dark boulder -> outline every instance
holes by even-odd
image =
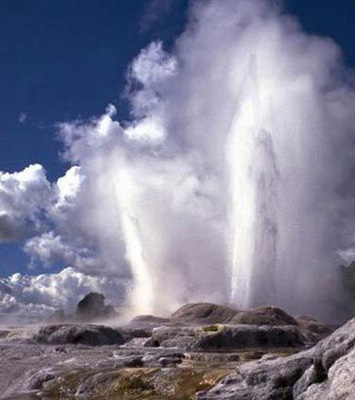
[[[107,345],[111,345],[115,344],[119,345],[124,343],[124,337],[120,332],[109,327],[100,325],[49,325],[40,328],[39,332],[34,336],[34,340],[39,343],[52,344],[80,344],[94,346]]]
[[[114,308],[109,305],[105,305],[105,298],[103,294],[92,292],[88,294],[78,303],[76,313],[76,319],[81,322],[88,322],[98,320],[104,320],[102,319],[112,318],[115,314]]]

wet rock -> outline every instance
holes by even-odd
[[[198,399],[203,400],[281,400],[292,400],[293,385],[298,381],[305,371],[312,363],[312,352],[306,352],[285,358],[280,358],[273,360],[260,360],[243,364],[238,368],[238,372],[229,376],[224,379],[208,392],[198,394]]]
[[[302,400],[311,399],[334,400],[339,399],[352,400],[355,392],[355,383],[354,379],[355,373],[355,319],[352,319],[328,337],[324,339],[316,345],[314,349],[315,353],[313,363],[312,370],[306,372],[301,382],[295,388],[296,400]],[[312,377],[307,379],[307,375]]]
[[[229,350],[253,348],[261,348],[265,349],[272,348],[286,348],[299,347],[305,345],[305,339],[301,332],[297,327],[289,326],[255,326],[240,325],[238,326],[229,326],[222,330],[215,332],[201,334],[196,340],[191,343],[190,348],[198,349],[208,351],[217,350]]]
[[[202,400],[252,400],[256,399],[265,400],[353,400],[355,391],[355,318],[310,349],[285,358],[269,359],[263,358],[259,361],[246,363],[238,367],[238,372],[227,377],[208,392],[199,393],[198,398]]]
[[[355,372],[355,350],[351,350],[353,351],[337,360],[328,370],[325,377],[318,378],[315,368],[307,370],[302,380],[305,383],[300,391],[300,385],[296,386],[294,392],[295,400],[340,400],[353,400],[355,392],[355,384],[354,380]],[[311,379],[305,380],[309,375]]]
[[[173,352],[163,349],[159,351],[155,351],[149,352],[143,356],[142,361],[145,367],[159,367],[164,366],[162,367],[174,366],[181,363],[185,357],[184,353],[177,352]]]
[[[291,316],[281,309],[277,307],[269,306],[262,306],[246,311],[242,311],[235,315],[228,323],[233,324],[264,325],[280,326],[289,325],[298,325],[298,322]]]
[[[89,398],[96,395],[98,391],[98,388],[103,387],[109,387],[119,376],[119,372],[109,371],[104,373],[100,372],[91,376],[82,383],[79,386],[75,393],[75,397]]]
[[[115,344],[119,345],[124,343],[124,339],[121,333],[118,331],[106,326],[96,325],[49,325],[41,328],[38,333],[34,336],[34,340],[39,343],[52,344],[81,344],[93,346],[110,345]]]
[[[222,324],[237,325],[241,324],[254,325],[271,325],[275,326],[294,325],[298,325],[297,320],[280,308],[271,306],[260,306],[250,310],[245,310],[241,311],[232,309],[225,306],[218,305],[211,303],[198,303],[194,304],[188,304],[182,307],[172,314],[171,320],[189,323],[193,323],[197,325],[212,324]]]
[[[124,326],[126,327],[121,327],[119,330],[123,337],[125,342],[128,346],[131,341],[133,344],[135,339],[147,339],[151,338],[153,330],[153,328],[147,327],[149,328],[144,328],[140,326],[139,327],[131,326]]]
[[[218,305],[211,303],[196,303],[194,304],[188,304],[180,308],[172,314],[171,319],[175,321],[185,322],[197,324],[206,324],[227,323],[239,312],[225,306]]]
[[[77,320],[81,322],[88,322],[96,320],[101,320],[109,318],[112,318],[115,314],[114,308],[109,305],[105,305],[105,299],[104,295],[95,292],[91,292],[84,297],[77,305],[76,316]]]
[[[333,334],[319,342],[316,348],[316,352],[315,363],[319,364],[326,371],[330,370],[329,369],[338,359],[347,354],[354,348],[355,344],[355,319],[352,319],[347,323],[333,333]]]
[[[206,329],[206,327],[170,327],[166,326],[153,329],[151,338],[143,345],[146,347],[170,347],[193,350],[210,351],[226,351],[247,349],[294,348],[303,346],[306,342],[306,338],[298,328],[294,326],[255,326],[249,325],[227,326],[219,325],[217,329]]]
[[[146,342],[145,347],[164,347],[169,348],[173,347],[176,348],[185,349],[189,347],[195,339],[196,333],[197,328],[193,327],[175,327],[177,326],[169,327],[165,326],[153,329],[151,339]]]
[[[121,347],[132,348],[138,348],[149,347],[153,347],[146,344],[149,343],[150,343],[151,338],[141,337],[137,337],[139,338],[134,338],[128,339],[128,341]]]
[[[34,390],[43,389],[43,385],[47,382],[48,382],[56,378],[56,374],[53,372],[52,368],[47,368],[38,372],[29,378],[28,381],[27,385],[26,385],[29,390]]]
[[[311,365],[303,374],[299,380],[294,385],[292,393],[294,398],[297,398],[308,389],[309,386],[318,381],[316,369],[315,369],[314,365]]]

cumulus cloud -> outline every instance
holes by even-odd
[[[111,278],[91,276],[80,272],[69,267],[56,274],[43,274],[36,276],[28,276],[17,273],[7,278],[0,279],[0,319],[6,319],[12,317],[22,318],[22,322],[34,320],[40,318],[51,316],[56,309],[63,309],[68,313],[74,313],[78,301],[85,295],[91,291],[105,293],[108,301],[112,304],[117,306],[121,306],[124,290],[120,282]]]
[[[41,216],[50,200],[51,196],[51,186],[47,179],[44,168],[37,163],[26,168],[22,171],[12,173],[0,172],[0,241],[7,241],[16,239],[24,235],[29,231],[38,228],[41,223]]]
[[[30,255],[34,264],[36,260],[40,260],[45,266],[50,267],[57,265],[61,265],[65,264],[74,265],[83,270],[94,270],[99,268],[101,263],[93,255],[91,250],[87,248],[81,247],[76,248],[72,243],[66,243],[60,235],[55,235],[53,231],[43,233],[41,236],[35,236],[25,242],[24,251]]]

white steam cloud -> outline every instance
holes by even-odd
[[[350,254],[355,242],[354,222],[350,213],[353,207],[352,158],[355,120],[354,91],[348,83],[339,48],[331,40],[305,34],[296,21],[266,0],[211,0],[194,2],[190,12],[190,21],[169,55],[164,51],[162,42],[153,42],[136,57],[129,70],[127,92],[131,103],[133,120],[125,127],[115,120],[116,108],[110,104],[103,116],[86,122],[78,121],[61,123],[59,129],[65,148],[65,156],[74,166],[56,183],[50,186],[40,165],[29,167],[38,185],[35,196],[21,202],[33,186],[27,182],[17,189],[28,169],[20,173],[0,175],[1,234],[4,239],[16,237],[24,228],[24,220],[31,220],[34,236],[24,245],[34,262],[38,259],[49,265],[59,260],[98,277],[115,277],[132,312],[164,313],[188,301],[215,301],[245,307],[266,303],[282,306],[294,313],[306,313],[328,318],[335,315],[334,306],[340,297],[336,268],[341,254]],[[45,216],[38,217],[45,204]],[[8,188],[7,179],[15,182]]]

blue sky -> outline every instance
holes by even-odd
[[[169,46],[182,29],[186,18],[187,0],[51,0],[1,0],[0,8],[0,170],[10,172],[20,170],[33,163],[40,163],[46,168],[49,179],[54,181],[68,168],[59,156],[61,145],[55,138],[55,122],[100,115],[109,102],[117,106],[120,119],[129,118],[125,101],[122,96],[125,83],[125,73],[128,63],[152,40],[160,38]],[[287,0],[285,9],[299,18],[306,31],[331,37],[342,47],[347,65],[355,66],[355,26],[353,22],[355,15],[355,2],[351,0],[325,0],[321,1]],[[25,272],[28,260],[21,252],[21,243],[5,243],[0,245],[0,274],[7,275],[17,271]]]

